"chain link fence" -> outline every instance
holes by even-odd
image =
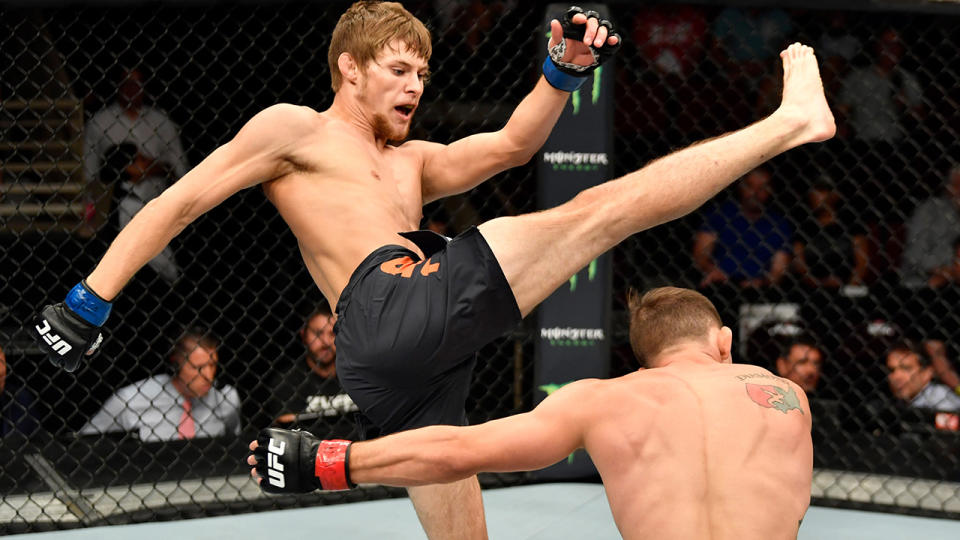
[[[287,4],[0,7],[0,155],[0,343],[6,358],[0,390],[2,410],[0,533],[205,515],[396,496],[403,490],[378,488],[286,498],[261,496],[241,464],[247,440],[285,414],[324,437],[354,435],[348,404],[334,390],[292,389],[306,400],[299,405],[277,404],[271,386],[277,377],[314,382],[306,357],[311,341],[322,339],[307,323],[322,298],[300,260],[295,239],[258,188],[236,195],[194,223],[138,275],[117,300],[102,353],[74,375],[55,371],[21,331],[34,312],[90,272],[119,228],[147,201],[224,142],[260,109],[281,101],[324,109],[332,99],[325,59],[331,30],[347,1]],[[813,495],[820,503],[853,504],[954,517],[960,514],[960,400],[949,387],[960,385],[956,305],[960,280],[960,179],[958,11],[942,5],[931,12],[877,9],[840,12],[799,3],[793,8],[612,2],[609,10],[626,42],[616,62],[614,173],[624,174],[673,149],[743,126],[771,112],[780,98],[779,49],[798,39],[816,47],[840,133],[834,140],[775,159],[690,216],[634,236],[614,251],[613,375],[636,369],[626,341],[625,290],[669,284],[697,288],[709,295],[738,336],[738,359],[792,377],[808,390],[814,414],[815,468]],[[540,74],[533,60],[543,45],[543,4],[513,0],[409,1],[405,3],[434,33],[433,73],[410,137],[444,142],[500,127]],[[468,408],[471,423],[530,410],[535,333],[529,321],[481,351]],[[427,206],[423,225],[453,234],[493,217],[535,211],[535,163],[499,175],[473,191]],[[179,441],[182,401],[168,388],[184,369],[176,345],[186,330],[212,338],[219,359],[211,402],[194,405],[195,437]],[[95,417],[133,415],[150,429],[95,423]],[[483,475],[486,486],[516,484],[529,476]]]

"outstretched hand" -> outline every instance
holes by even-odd
[[[584,36],[582,40],[563,38],[563,29],[559,20],[555,19],[551,20],[551,36],[548,47],[552,48],[558,44],[561,39],[566,39],[566,50],[562,61],[585,66],[594,63],[594,57],[590,50],[590,46],[599,49],[605,46],[616,46],[620,40],[618,34],[611,35],[608,27],[600,24],[599,16],[588,16],[584,13],[576,13],[571,19],[574,24],[586,25]],[[595,11],[587,13],[594,15]]]

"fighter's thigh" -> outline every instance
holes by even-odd
[[[478,228],[494,254],[513,292],[522,315],[525,316],[557,288],[596,257],[623,239],[625,233],[616,226],[616,207],[604,199],[595,188],[581,193],[571,201],[552,209],[525,215],[497,218],[482,224]]]

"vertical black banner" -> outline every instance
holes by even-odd
[[[538,340],[535,370],[535,394],[537,402],[569,382],[585,378],[605,378],[609,375],[610,353],[609,338],[612,270],[610,253],[606,253],[597,258],[546,299],[538,309]],[[556,126],[539,154],[538,173],[538,204],[541,209],[551,208],[572,199],[578,192],[610,179],[612,145],[613,83],[613,63],[612,59],[588,76],[586,83],[572,95]],[[578,450],[564,461],[536,473],[538,477],[546,479],[583,477],[597,474],[593,464],[583,450]],[[560,16],[570,4],[550,4],[547,9],[544,27],[549,36],[549,21]],[[604,4],[580,4],[584,10],[596,10],[608,19],[610,11]],[[540,58],[541,63],[546,55],[545,49]]]

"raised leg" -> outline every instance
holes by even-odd
[[[482,224],[479,228],[498,260],[516,297],[521,313],[525,316],[574,273],[629,236],[691,212],[739,177],[772,157],[803,144],[829,139],[835,132],[834,119],[825,99],[816,59],[810,47],[795,43],[781,53],[784,72],[784,88],[781,106],[774,114],[741,130],[699,143],[654,161],[637,171],[584,191],[567,203],[552,209],[522,216],[498,218]]]
[[[467,479],[447,484],[428,485],[408,488],[408,493],[424,530],[430,540],[486,540],[487,532],[480,488],[476,475]]]

